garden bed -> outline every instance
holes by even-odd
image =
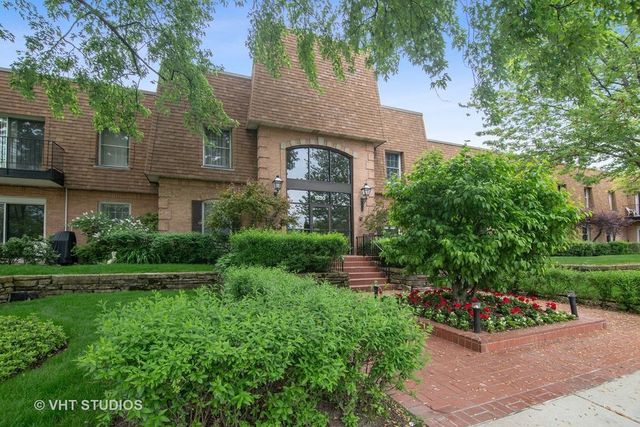
[[[454,302],[453,297],[449,289],[441,288],[439,289],[415,289],[408,294],[397,294],[397,298],[414,309],[415,314],[429,320],[463,330],[472,330],[473,318],[472,302],[479,302],[481,306],[481,320],[482,330],[490,333],[567,321],[576,317],[563,311],[558,311],[556,302],[542,302],[533,297],[516,296],[511,294],[493,293],[478,293],[469,303],[463,304]]]

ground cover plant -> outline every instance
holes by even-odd
[[[327,285],[316,285],[313,280],[274,269],[246,267],[228,269],[225,274],[225,290],[221,296],[203,288],[192,297],[182,294],[169,298],[146,298],[101,314],[99,326],[100,340],[91,345],[79,362],[91,377],[107,387],[105,398],[116,399],[126,396],[144,401],[145,410],[118,413],[130,420],[147,425],[327,425],[329,420],[319,405],[325,403],[337,409],[346,425],[354,426],[358,423],[357,409],[376,410],[388,386],[400,387],[413,371],[422,365],[425,335],[415,321],[410,310],[390,298],[379,300]]]
[[[57,399],[101,399],[104,394],[104,386],[86,377],[84,372],[77,364],[77,359],[86,349],[88,344],[95,341],[98,337],[96,333],[96,316],[100,313],[102,303],[112,307],[119,303],[127,303],[150,295],[146,290],[108,293],[66,294],[29,301],[0,304],[0,316],[14,316],[24,320],[34,316],[62,327],[68,338],[66,349],[48,358],[35,369],[29,369],[0,382],[0,426],[26,426],[35,427],[96,425],[96,411],[60,411],[48,410],[38,411],[34,409],[34,400],[41,399],[46,401]],[[161,291],[160,295],[175,295],[177,291]]]
[[[0,316],[0,381],[1,381],[42,361],[50,355],[66,346],[67,338],[62,328],[49,321],[42,321],[34,317],[22,318],[14,316]]]
[[[161,273],[213,271],[211,264],[79,264],[66,266],[54,265],[22,265],[0,265],[0,276],[21,275],[52,275],[75,274],[106,274],[129,273]]]
[[[557,310],[557,303],[537,301],[535,297],[518,296],[496,292],[490,293],[478,293],[467,303],[456,302],[450,289],[442,288],[438,289],[421,290],[415,289],[407,294],[397,294],[397,298],[403,303],[411,307],[416,315],[463,330],[471,330],[473,323],[473,315],[472,302],[481,302],[481,321],[482,329],[488,332],[498,332],[565,321],[575,319],[575,315]]]

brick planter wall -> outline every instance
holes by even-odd
[[[215,272],[181,272],[177,273],[147,273],[125,274],[99,274],[65,275],[11,276],[0,276],[0,303],[8,302],[12,292],[27,292],[32,297],[38,297],[77,292],[104,292],[130,290],[192,289],[205,285],[220,285],[221,281],[220,275]]]

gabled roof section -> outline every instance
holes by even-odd
[[[382,106],[381,110],[382,114],[384,133],[389,146],[398,147],[402,147],[406,149],[419,147],[424,150],[427,146],[427,140],[422,113],[393,107]]]
[[[384,142],[379,96],[375,72],[365,66],[364,58],[360,57],[356,59],[356,70],[353,74],[348,72],[345,81],[338,81],[334,76],[331,63],[324,60],[317,54],[317,71],[319,84],[323,89],[322,93],[311,88],[297,58],[295,38],[287,36],[285,43],[287,53],[291,59],[291,68],[281,69],[281,78],[273,78],[263,65],[254,63],[252,79],[252,87],[249,114],[249,127],[263,125],[286,128],[377,142]]]

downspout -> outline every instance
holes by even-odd
[[[68,190],[65,186],[64,193],[64,231],[68,231]]]

